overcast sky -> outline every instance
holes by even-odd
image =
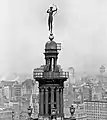
[[[62,49],[60,53],[58,63],[61,64],[64,69],[66,69],[71,66],[73,66],[77,72],[98,72],[101,64],[107,66],[107,0],[1,0],[0,3],[0,75],[7,73],[31,73],[34,68],[38,67],[42,64],[44,64],[44,55],[43,57],[44,47],[45,44],[48,40],[48,35],[49,35],[47,23],[47,15],[46,11],[50,4],[54,4],[58,6],[58,11],[54,18],[54,33],[56,42],[61,42],[62,46]]]

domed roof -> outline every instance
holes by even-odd
[[[45,49],[57,49],[57,43],[54,41],[48,41],[45,45]]]

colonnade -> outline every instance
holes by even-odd
[[[39,87],[39,115],[43,116],[47,116],[51,115],[51,110],[54,106],[55,107],[57,111],[57,115],[60,116],[64,115],[63,114],[63,87],[57,87],[59,86],[55,87],[51,86],[49,87],[45,86],[47,87]]]

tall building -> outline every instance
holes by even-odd
[[[69,67],[69,79],[68,79],[70,84],[75,84],[76,83],[75,74],[75,69],[73,67]]]
[[[87,115],[87,120],[107,120],[107,101],[88,101],[84,102],[85,106],[85,110]]]

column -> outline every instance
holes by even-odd
[[[41,88],[39,88],[39,114],[41,114]]]
[[[54,106],[54,87],[51,87],[51,108],[55,107]]]
[[[47,116],[48,114],[48,88],[46,86],[45,91],[45,112]]]
[[[64,108],[63,103],[63,88],[61,86],[60,91],[60,113],[63,114],[63,106]]]
[[[43,105],[44,102],[44,98],[43,100],[44,96],[44,90],[45,89],[41,88],[41,113],[43,116],[44,112],[44,103]]]
[[[59,94],[59,88],[57,88],[56,91],[56,102],[57,114],[59,114],[59,102],[60,104],[59,97],[60,97]]]

